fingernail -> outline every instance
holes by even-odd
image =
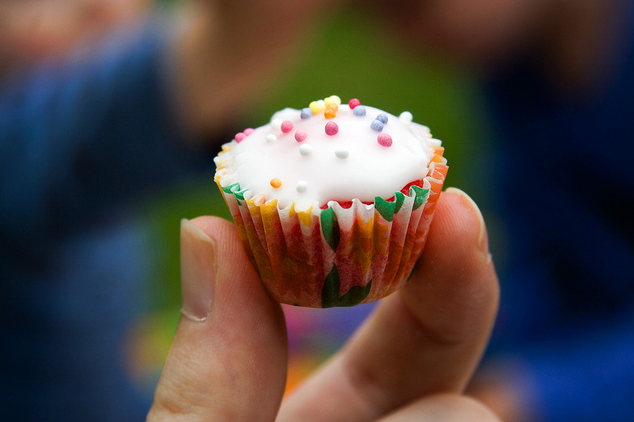
[[[181,266],[182,314],[190,319],[197,321],[204,321],[208,316],[211,309],[214,285],[216,277],[216,249],[215,242],[197,226],[184,218],[181,222],[180,242],[181,254]]]
[[[451,187],[446,190],[452,192],[455,194],[460,195],[463,200],[464,204],[470,208],[476,216],[479,222],[478,247],[488,255],[489,253],[488,239],[488,235],[486,225],[482,214],[479,208],[473,199],[463,191],[456,188]]]

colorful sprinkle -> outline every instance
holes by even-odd
[[[277,141],[277,137],[273,134],[268,134],[266,137],[266,141],[269,143],[273,143],[273,142]]]
[[[343,159],[347,159],[349,156],[349,151],[344,149],[337,149],[339,150],[335,150],[335,154],[338,158]]]
[[[390,135],[385,133],[380,133],[377,137],[377,142],[382,146],[386,147],[390,147],[392,144],[392,139]]]
[[[244,130],[243,133],[247,136],[251,135],[251,134],[256,130],[252,128],[248,128]]]
[[[294,136],[297,142],[301,142],[305,140],[307,138],[307,134],[305,131],[301,130],[297,130]]]
[[[307,119],[313,116],[313,112],[310,107],[306,107],[301,110],[301,114],[300,115],[301,119]]]
[[[272,178],[274,179],[271,179],[270,184],[273,188],[277,189],[277,188],[281,187],[282,183],[280,179],[276,178]]]
[[[386,114],[382,113],[380,113],[376,118],[376,120],[378,120],[385,125],[388,121],[388,117]]]
[[[271,122],[271,126],[272,128],[277,130],[281,129],[282,121],[281,119],[273,119]]]
[[[302,180],[297,183],[296,188],[297,192],[302,193],[306,192],[308,188],[308,184],[307,182]]]
[[[237,143],[239,143],[244,140],[247,136],[242,132],[238,133],[237,133],[234,138]]]
[[[399,119],[407,123],[409,123],[413,121],[413,117],[412,113],[408,111],[404,111],[399,115]]]
[[[338,133],[339,129],[338,125],[334,121],[330,121],[326,124],[325,129],[325,133],[330,136],[336,135]]]
[[[365,116],[366,114],[366,108],[362,105],[358,105],[353,109],[353,113],[357,116]]]
[[[324,98],[324,102],[327,108],[329,104],[341,105],[341,101],[340,97],[336,95],[333,95],[329,97],[325,99]]]
[[[338,105],[333,103],[332,103],[327,106],[325,111],[324,114],[326,119],[330,119],[336,117],[336,114],[338,110]]]
[[[361,104],[359,100],[355,98],[352,98],[348,103],[349,107],[354,110],[355,108]]]
[[[325,104],[323,100],[318,100],[320,101],[314,101],[310,103],[309,107],[312,111],[313,114],[318,114],[324,111],[325,109]]]
[[[378,120],[374,120],[371,124],[371,129],[380,132],[383,130],[384,124],[380,121]]]
[[[313,151],[313,147],[309,144],[303,144],[299,147],[299,151],[301,155],[305,156],[310,155]]]
[[[284,120],[281,125],[280,128],[283,133],[287,133],[291,131],[293,128],[293,124],[292,122],[288,120]]]

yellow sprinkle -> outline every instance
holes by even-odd
[[[331,104],[341,105],[341,101],[340,97],[336,95],[332,95],[324,100],[324,101],[327,107],[330,103]]]
[[[277,188],[281,187],[282,183],[280,179],[276,178],[272,178],[274,179],[271,179],[270,184],[273,188],[277,189]]]
[[[309,108],[312,110],[313,114],[317,114],[321,112],[325,109],[325,105],[323,104],[319,101],[314,101],[310,103]]]

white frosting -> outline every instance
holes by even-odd
[[[282,209],[294,203],[296,210],[304,210],[312,206],[322,206],[331,200],[346,201],[357,198],[364,202],[373,202],[377,195],[387,200],[409,183],[427,176],[429,163],[433,154],[432,145],[440,145],[440,141],[433,139],[428,128],[411,121],[411,113],[405,112],[398,117],[372,107],[363,105],[367,113],[363,116],[356,116],[348,105],[340,105],[335,118],[327,119],[322,112],[301,120],[300,110],[287,108],[274,114],[271,123],[258,128],[238,143],[234,140],[226,145],[231,148],[216,158],[219,169],[216,174],[222,187],[238,182],[243,190],[248,190],[246,198],[262,195],[267,202],[274,199],[278,200],[278,207]],[[387,115],[388,121],[381,132],[372,129],[371,124],[380,113]],[[380,132],[390,135],[393,141],[390,147],[381,146],[376,139]],[[326,135],[325,126],[329,121],[338,124],[338,134]],[[287,120],[293,123],[293,129],[285,134],[281,130],[282,122]],[[298,129],[307,133],[306,139],[299,143],[294,135]],[[278,188],[272,187],[270,182],[275,177],[283,184]]]

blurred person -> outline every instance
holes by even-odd
[[[629,0],[483,0],[476,2],[466,0],[373,2],[379,20],[400,37],[400,41],[418,53],[440,53],[480,75],[492,121],[493,140],[486,168],[474,169],[474,176],[485,175],[480,196],[492,215],[499,215],[504,227],[492,242],[502,285],[501,310],[485,368],[471,385],[471,394],[484,400],[504,421],[616,421],[629,420],[634,414],[634,270],[634,225],[630,210],[634,207],[634,118],[634,2]]]
[[[145,281],[151,264],[148,232],[141,218],[133,213],[134,204],[156,189],[203,173],[211,177],[218,138],[233,125],[242,107],[258,96],[260,88],[270,81],[309,28],[308,21],[327,2],[323,0],[281,1],[189,1],[181,3],[172,17],[144,10],[144,3],[102,0],[12,1],[0,4],[0,62],[2,66],[0,85],[0,332],[0,416],[3,420],[126,421],[144,420],[150,406],[151,393],[133,384],[123,355],[125,337],[130,325],[144,308],[147,293]]]
[[[42,0],[7,0],[0,3],[0,72],[0,76],[14,66],[32,64],[46,58],[66,55],[80,43],[99,36],[115,25],[119,26],[138,17],[146,7],[150,0],[135,0],[131,1],[119,0],[66,0],[59,2],[53,2]]]

